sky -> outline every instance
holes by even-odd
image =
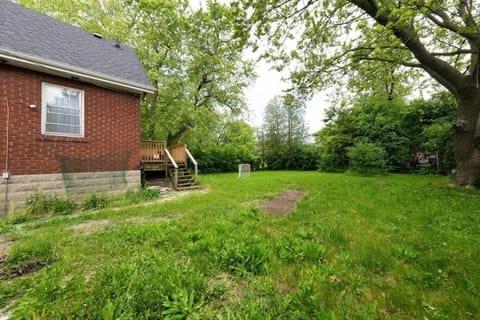
[[[245,95],[251,114],[248,120],[254,127],[261,127],[264,115],[264,110],[269,101],[276,95],[282,95],[282,90],[288,89],[288,83],[281,79],[284,75],[274,70],[264,61],[257,62],[255,70],[258,76],[255,82],[245,90]],[[305,122],[309,129],[310,134],[317,132],[323,126],[324,110],[330,105],[326,92],[318,92],[311,100],[306,102]]]

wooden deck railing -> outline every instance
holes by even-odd
[[[166,164],[165,152],[164,151],[166,147],[166,142],[162,141],[152,140],[141,140],[141,157],[143,162],[145,163]]]
[[[173,158],[177,164],[184,164],[186,161],[186,145],[184,144],[177,144],[170,147],[168,147],[168,149]]]
[[[179,167],[184,168],[194,174],[194,182],[198,183],[198,164],[187,148],[186,144],[177,144],[167,148],[166,146],[166,142],[153,140],[141,140],[141,157],[146,171],[163,171],[165,170],[172,181],[175,189],[177,189],[178,183]],[[193,173],[188,167],[189,165],[193,165]]]
[[[194,167],[194,179],[195,183],[198,183],[198,164],[188,149],[185,149],[186,153],[186,154],[192,163]]]
[[[170,163],[173,167],[173,173],[168,170],[167,169],[167,173],[170,177],[170,178],[174,185],[174,189],[177,189],[178,185],[178,166],[175,160],[171,154],[170,153],[168,149],[165,149],[165,152]]]

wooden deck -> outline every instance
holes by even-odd
[[[167,148],[166,141],[144,140],[141,143],[141,156],[143,168],[144,171],[164,171],[171,180],[174,185],[175,189],[188,188],[196,185],[198,178],[198,167],[197,163],[187,148],[186,144],[178,144]],[[183,180],[192,180],[185,182],[185,186],[182,186]],[[193,172],[190,171],[188,164],[192,166]]]
[[[146,140],[141,141],[141,157],[143,165],[145,171],[167,171],[167,164],[165,152],[166,146],[166,141]]]

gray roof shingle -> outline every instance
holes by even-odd
[[[133,48],[125,45],[115,46],[115,42],[103,38],[99,38],[80,28],[60,21],[23,7],[7,0],[0,0],[0,49],[50,61],[66,66],[103,76],[107,79],[116,79],[120,82],[131,83],[150,90],[154,90]]]

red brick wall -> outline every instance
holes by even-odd
[[[110,171],[139,169],[140,159],[140,100],[138,95],[117,92],[84,83],[6,65],[0,63],[0,171],[5,170],[6,148],[7,108],[7,97],[10,111],[8,168],[12,175],[53,173],[70,172]],[[85,107],[84,138],[77,138],[41,135],[41,103],[42,81],[84,90]],[[35,109],[29,108],[31,104],[37,105]]]

